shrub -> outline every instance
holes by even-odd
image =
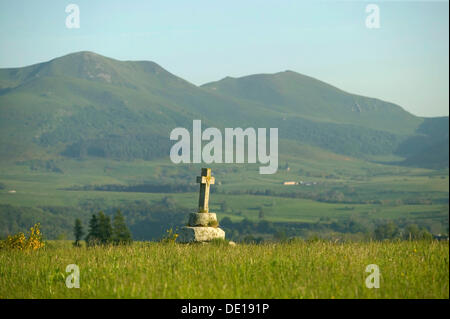
[[[8,236],[6,240],[4,240],[0,246],[2,248],[13,249],[26,250],[30,249],[31,250],[36,250],[44,247],[44,243],[42,239],[42,235],[40,231],[40,225],[39,223],[31,227],[28,236],[28,240],[25,235],[25,234],[21,232],[12,236]]]

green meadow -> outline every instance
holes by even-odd
[[[419,241],[349,243],[335,243],[323,241],[296,241],[287,243],[243,244],[232,246],[223,241],[204,245],[187,244],[136,242],[131,246],[114,247],[74,248],[69,241],[49,241],[44,249],[33,251],[0,250],[0,298],[225,298],[444,298],[449,299],[449,242]],[[66,288],[66,278],[72,273],[65,270],[70,263],[79,266],[80,288]],[[380,277],[379,288],[366,288],[366,279],[371,273],[366,271],[366,267],[372,264],[378,265]]]
[[[309,162],[283,160],[289,167],[289,171],[281,168],[275,175],[259,175],[257,166],[221,165],[213,165],[212,169],[218,183],[213,186],[210,206],[223,217],[227,216],[234,220],[241,220],[245,218],[257,220],[258,208],[267,207],[265,218],[270,221],[286,221],[313,222],[323,217],[337,218],[355,215],[377,219],[409,217],[416,218],[427,216],[438,218],[448,218],[448,201],[449,183],[448,170],[433,170],[392,166],[365,162],[351,158],[347,160],[338,157],[339,167],[331,157],[319,165]],[[50,172],[43,169],[31,170],[28,165],[7,164],[0,167],[0,181],[4,187],[0,191],[0,203],[25,207],[51,206],[68,207],[77,207],[86,200],[102,202],[105,208],[136,200],[155,201],[168,196],[174,198],[178,204],[190,210],[196,210],[197,192],[169,193],[151,193],[84,190],[71,190],[75,186],[116,185],[131,185],[149,182],[167,184],[185,183],[195,186],[195,178],[199,173],[200,165],[175,165],[166,162],[93,160],[85,161],[61,160],[58,164],[65,173]],[[343,193],[344,198],[330,201],[322,201],[315,198],[333,193]],[[283,181],[304,181],[305,185],[282,186]],[[229,209],[222,212],[219,205],[225,201]],[[268,195],[251,193],[269,191]]]

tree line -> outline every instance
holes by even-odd
[[[101,211],[97,214],[93,214],[89,222],[89,229],[85,240],[88,247],[99,245],[109,245],[107,244],[121,245],[130,244],[132,241],[131,233],[126,224],[125,219],[120,210],[117,210],[113,218],[112,223],[110,217]],[[80,247],[81,245],[80,241],[83,238],[84,232],[81,220],[77,218],[75,221],[74,232],[75,239],[74,246]]]
[[[415,224],[407,220],[400,219],[395,222],[391,220],[360,220],[351,218],[336,220],[329,220],[329,218],[324,218],[317,222],[271,222],[264,219],[257,221],[253,221],[246,218],[238,222],[234,222],[228,217],[223,217],[220,222],[221,227],[225,230],[227,238],[239,242],[262,242],[267,240],[272,241],[282,241],[292,238],[313,239],[311,238],[324,239],[337,239],[357,241],[381,240],[409,240],[444,239],[448,238],[448,226],[441,235],[433,235],[427,228],[425,224],[421,225]]]

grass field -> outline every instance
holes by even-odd
[[[0,298],[449,298],[449,242],[421,241],[351,243],[336,243],[321,241],[251,245],[244,244],[233,247],[225,244],[191,245],[138,242],[128,247],[73,248],[69,241],[50,241],[44,249],[33,251],[0,250]],[[367,289],[365,282],[369,273],[365,272],[368,264],[378,264],[380,272],[380,288]],[[64,272],[68,264],[77,264],[80,270],[80,288],[67,289],[65,282],[70,273]]]
[[[276,204],[276,209],[267,209],[266,218],[271,221],[315,221],[324,216],[336,217],[360,214],[375,218],[419,217],[417,214],[433,216],[448,216],[448,199],[449,185],[448,170],[437,171],[372,164],[353,159],[347,161],[339,161],[340,169],[328,168],[326,160],[315,170],[314,163],[301,164],[291,161],[289,172],[280,170],[275,175],[259,175],[256,168],[243,168],[236,164],[233,169],[217,165],[212,169],[217,181],[221,183],[220,188],[222,192],[249,190],[262,190],[269,189],[275,192],[293,193],[302,191],[305,195],[312,193],[324,193],[338,189],[353,189],[356,193],[351,197],[369,201],[374,199],[392,201],[422,198],[426,200],[440,202],[434,205],[424,204],[402,204],[388,205],[352,204],[352,209],[345,211],[349,204],[327,203],[298,198],[293,199],[273,196],[215,194],[211,196],[211,208],[218,212],[220,202],[227,201],[231,210],[242,212],[239,215],[221,212],[220,218],[227,216],[236,221],[244,218],[257,219],[258,207]],[[129,162],[94,160],[90,161],[67,161],[60,164],[65,173],[61,174],[43,171],[33,171],[22,165],[6,165],[0,167],[0,182],[6,186],[0,193],[0,203],[26,207],[55,206],[78,207],[84,200],[100,200],[104,202],[105,207],[114,206],[127,201],[144,200],[153,201],[168,196],[175,198],[180,204],[192,210],[196,209],[198,193],[147,193],[88,191],[71,191],[66,189],[75,185],[133,184],[148,181],[156,181],[164,183],[173,183],[180,180],[180,176],[184,176],[182,180],[195,184],[195,176],[200,172],[200,166],[176,166],[160,162],[155,163],[142,161]],[[282,182],[287,180],[301,180],[318,183],[311,186],[283,186]],[[331,178],[319,177],[331,173],[336,174]],[[333,166],[333,161],[329,158],[329,166]],[[8,190],[16,190],[15,194],[10,194]]]

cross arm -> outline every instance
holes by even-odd
[[[215,184],[215,177],[211,176],[197,176],[197,183],[205,184],[208,183],[208,179],[209,180],[209,184]]]

